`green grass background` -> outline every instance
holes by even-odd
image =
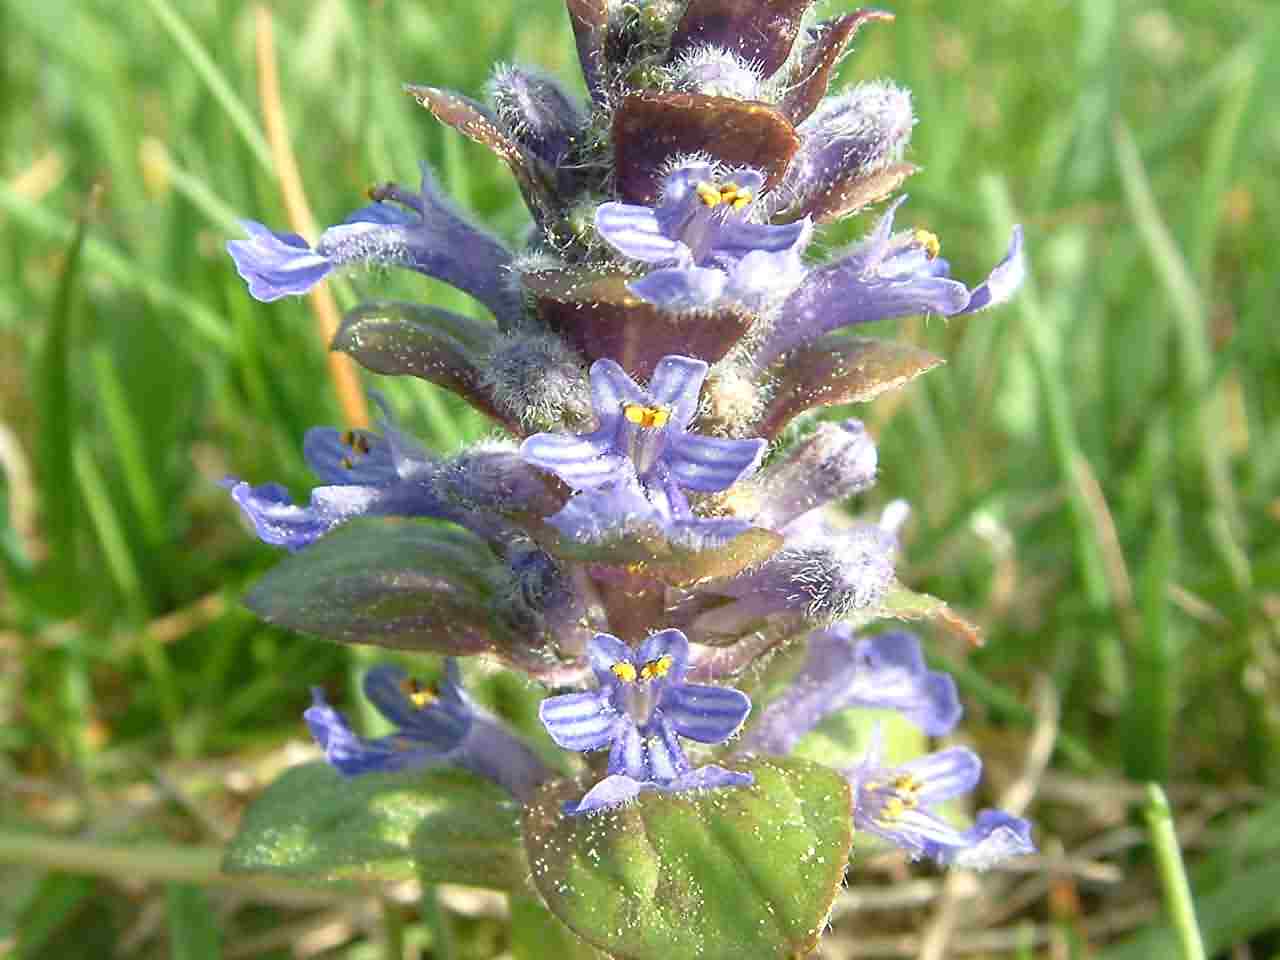
[[[1032,806],[1045,850],[1073,849],[1101,829],[1098,810],[1063,800],[1065,783],[1120,800],[1123,830],[1127,780],[1175,783],[1174,805],[1198,830],[1190,873],[1210,950],[1235,957],[1280,957],[1280,803],[1267,797],[1280,780],[1280,350],[1275,315],[1280,295],[1280,8],[1263,0],[900,2],[895,24],[869,26],[841,70],[843,81],[889,77],[913,89],[917,112],[908,221],[937,231],[958,276],[976,281],[1001,253],[1011,223],[1025,223],[1033,274],[1014,305],[958,323],[916,320],[875,330],[927,343],[951,362],[904,392],[860,411],[881,439],[881,484],[869,504],[902,495],[914,504],[903,578],[948,600],[984,627],[989,645],[971,654],[940,633],[930,648],[958,673],[969,710],[964,732],[979,743],[997,783],[1019,770],[1034,726],[1036,678],[1048,677],[1062,705],[1049,791]],[[348,932],[326,956],[384,956],[401,941],[430,957],[540,956],[537,933],[506,946],[496,922],[336,907],[205,885],[200,864],[147,881],[147,868],[217,844],[255,780],[302,731],[308,685],[342,681],[353,658],[340,647],[262,627],[235,600],[278,555],[249,538],[216,481],[229,472],[306,487],[301,432],[340,418],[306,302],[254,303],[222,250],[238,216],[286,223],[260,130],[249,3],[96,0],[3,0],[0,15],[0,806],[0,957],[289,957],[263,935],[342,918]],[[418,160],[430,160],[457,201],[514,240],[527,220],[498,161],[435,123],[398,89],[400,81],[427,82],[478,95],[495,59],[537,63],[577,85],[569,27],[556,0],[319,1],[280,5],[275,22],[286,108],[310,203],[323,224],[342,218],[377,180],[413,181]],[[1150,912],[1107,937],[1090,924],[1159,896],[1142,843],[1110,855],[1125,879],[1109,887],[1062,881],[1013,919],[1047,926],[1070,955],[1177,956]],[[439,449],[453,449],[487,427],[452,399],[418,383],[378,382],[408,427]],[[51,831],[74,844],[144,840],[153,859],[95,876],[49,869],[53,847],[28,842]],[[465,311],[464,298],[414,277],[357,275],[343,293],[415,296]],[[833,246],[866,230],[866,218],[827,233]],[[893,931],[924,926],[928,911],[894,915]],[[874,915],[858,920],[864,939],[878,934]],[[1029,932],[1018,955],[1040,955]]]

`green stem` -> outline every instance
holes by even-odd
[[[1185,871],[1170,809],[1166,795],[1158,784],[1150,783],[1147,788],[1148,802],[1144,810],[1163,890],[1167,910],[1181,946],[1183,960],[1206,960],[1206,953],[1197,922],[1189,883]]]
[[[424,884],[420,906],[420,910],[423,921],[431,934],[431,955],[434,960],[454,960],[455,952],[452,933],[447,913],[440,901],[438,890],[435,886]]]
[[[386,960],[404,960],[405,950],[405,922],[402,910],[396,903],[386,898],[382,898],[380,902],[382,917],[383,949]]]
[[[223,851],[220,847],[153,844],[105,843],[38,834],[0,830],[0,863],[11,864],[75,873],[158,882],[171,882],[234,888],[244,891],[302,896],[313,895],[317,901],[332,902],[351,892],[340,889],[321,891],[297,881],[259,875],[227,874],[220,869]]]

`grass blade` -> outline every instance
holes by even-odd
[[[190,27],[167,0],[144,0],[193,69],[208,88],[214,99],[224,111],[263,169],[269,172],[273,170],[272,155],[265,137],[252,114],[239,97]]]

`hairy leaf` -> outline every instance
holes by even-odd
[[[563,780],[545,785],[523,813],[524,840],[533,880],[552,912],[584,938],[618,958],[648,960],[696,957],[706,960],[786,958],[807,954],[817,942],[842,878],[852,840],[849,785],[826,767],[799,760],[753,759],[733,765],[755,775],[755,786],[707,791],[699,795],[646,794],[625,809],[572,818],[561,813],[561,804],[582,795],[582,785]]]
[[[293,876],[319,884],[348,882],[368,885],[417,878],[425,882],[451,882],[503,888],[521,888],[526,871],[519,843],[518,815],[514,804],[502,790],[463,771],[441,768],[347,778],[322,761],[289,769],[250,806],[225,854],[223,869],[230,873],[265,873]]]

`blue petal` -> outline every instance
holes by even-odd
[[[246,220],[239,223],[249,235],[249,240],[229,241],[226,246],[235,263],[238,273],[247,283],[251,295],[260,301],[269,302],[286,296],[305,294],[331,271],[333,265],[327,257],[312,250],[303,238],[295,234],[275,233],[260,223]]]
[[[595,433],[581,435],[541,433],[528,437],[521,446],[520,455],[527,463],[556,475],[575,490],[590,490],[625,478],[630,463],[625,453],[614,450],[611,439],[602,435],[602,430]]]
[[[729,770],[713,764],[707,764],[695,769],[673,781],[656,785],[656,789],[666,792],[675,792],[749,786],[754,783],[754,776],[749,773]]]
[[[664,521],[660,512],[645,496],[634,479],[626,482],[607,484],[593,490],[586,490],[573,495],[558,512],[547,518],[547,522],[567,538],[582,543],[601,543],[640,532],[640,528],[646,526],[660,531]]]
[[[793,223],[782,225],[758,224],[731,219],[727,220],[716,238],[715,252],[742,258],[755,251],[772,252],[788,251],[805,245],[812,234],[812,223],[807,217]]]
[[[565,815],[577,815],[596,812],[621,806],[635,799],[644,789],[652,789],[652,785],[647,784],[622,774],[613,774],[600,781],[579,800],[575,802],[566,802],[562,808]]]
[[[753,470],[767,447],[765,439],[735,439],[712,437],[686,433],[673,439],[665,451],[664,458],[673,478],[681,487],[701,492],[714,492],[726,489]]]
[[[356,735],[342,714],[328,705],[320,688],[312,688],[313,705],[304,712],[304,718],[313,737],[325,752],[325,759],[343,775],[350,776],[379,772],[390,772],[442,762],[440,755],[436,751],[425,748],[415,750],[401,738],[393,736],[370,740]]]
[[[598,433],[608,430],[619,420],[623,406],[628,403],[651,404],[651,398],[625,371],[617,362],[610,359],[601,359],[592,364],[589,374],[593,411],[600,422]]]
[[[979,812],[974,826],[964,832],[962,845],[952,846],[927,844],[925,853],[941,864],[976,870],[984,870],[1013,857],[1035,853],[1036,847],[1031,837],[1031,824],[1026,820],[998,810],[988,809]]]
[[[903,849],[915,860],[934,850],[960,845],[964,842],[963,833],[928,810],[919,808],[906,811],[893,820],[880,820],[868,815],[855,798],[853,817],[856,829],[876,835]]]
[[[694,310],[710,306],[723,295],[728,279],[727,274],[720,270],[697,267],[673,267],[654,270],[642,277],[628,283],[628,289],[643,300],[669,310]]]
[[[589,662],[596,677],[601,686],[611,688],[617,684],[617,679],[611,669],[617,663],[635,663],[633,655],[629,646],[615,636],[604,633],[598,633],[589,641],[587,651]]]
[[[660,211],[668,212],[673,211],[691,201],[697,202],[695,193],[697,185],[702,182],[713,182],[715,178],[713,165],[703,162],[695,162],[680,167],[668,174],[662,181],[662,196],[658,206]]]
[[[981,777],[981,759],[971,750],[964,747],[953,747],[926,755],[901,765],[898,769],[911,775],[922,785],[918,795],[921,805],[928,807],[971,791],[978,783]]]
[[[751,701],[744,693],[732,688],[697,684],[677,683],[667,687],[658,706],[662,715],[680,735],[699,742],[711,744],[725,742],[738,731],[751,710]]]
[[[399,727],[400,736],[416,741],[440,753],[445,753],[459,746],[471,728],[473,717],[471,709],[461,701],[456,685],[456,669],[453,682],[446,682],[436,700],[423,707],[416,707],[403,692],[407,676],[404,671],[394,665],[383,664],[373,668],[366,673],[363,684],[365,695],[385,717]]]
[[[617,725],[608,761],[607,769],[609,774],[623,774],[637,780],[649,780],[649,771],[644,740],[636,726],[629,717],[623,716]]]
[[[689,248],[682,242],[665,235],[655,211],[649,207],[616,202],[600,204],[595,213],[595,226],[601,237],[625,257],[650,263],[665,263],[675,261],[686,261],[690,256]]]
[[[599,750],[614,742],[619,715],[610,704],[607,691],[590,691],[545,698],[539,706],[539,717],[553,740],[563,748],[579,752]]]
[[[1023,245],[1023,228],[1019,225],[1013,228],[1010,244],[1005,257],[992,271],[985,282],[973,291],[967,305],[960,313],[965,314],[973,313],[1007,302],[1018,290],[1025,278],[1027,266]]]
[[[252,524],[259,539],[270,545],[296,550],[306,546],[346,519],[365,512],[378,494],[377,488],[363,487],[321,487],[313,491],[313,502],[305,507],[294,504],[287,489],[280,484],[269,483],[256,486],[228,477],[223,483],[245,516]],[[324,491],[344,491],[347,497],[322,497],[316,502],[316,494]]]
[[[707,362],[674,354],[659,359],[650,378],[649,391],[658,405],[669,408],[671,412],[668,430],[684,430],[696,415],[701,389],[709,368]]]
[[[928,735],[941,736],[952,730],[962,714],[954,681],[948,674],[927,670],[918,637],[904,632],[893,632],[859,640],[853,645],[852,654],[856,667],[852,682],[839,701],[836,710],[854,706],[898,709]],[[848,644],[842,644],[844,651],[848,653]],[[840,655],[834,651],[827,655]],[[816,645],[810,648],[817,653]]]
[[[342,431],[329,427],[315,427],[305,432],[303,447],[304,457],[313,472],[328,483],[385,485],[399,479],[390,445],[381,436],[366,430]],[[360,442],[368,448],[367,454],[342,441],[344,436],[358,437]]]
[[[621,774],[610,775],[598,783],[578,801],[566,803],[562,810],[568,815],[596,812],[620,806],[636,799],[642,792],[655,790],[667,793],[749,786],[755,782],[752,774],[728,770],[711,763],[689,771],[672,780],[662,781],[641,780]]]

